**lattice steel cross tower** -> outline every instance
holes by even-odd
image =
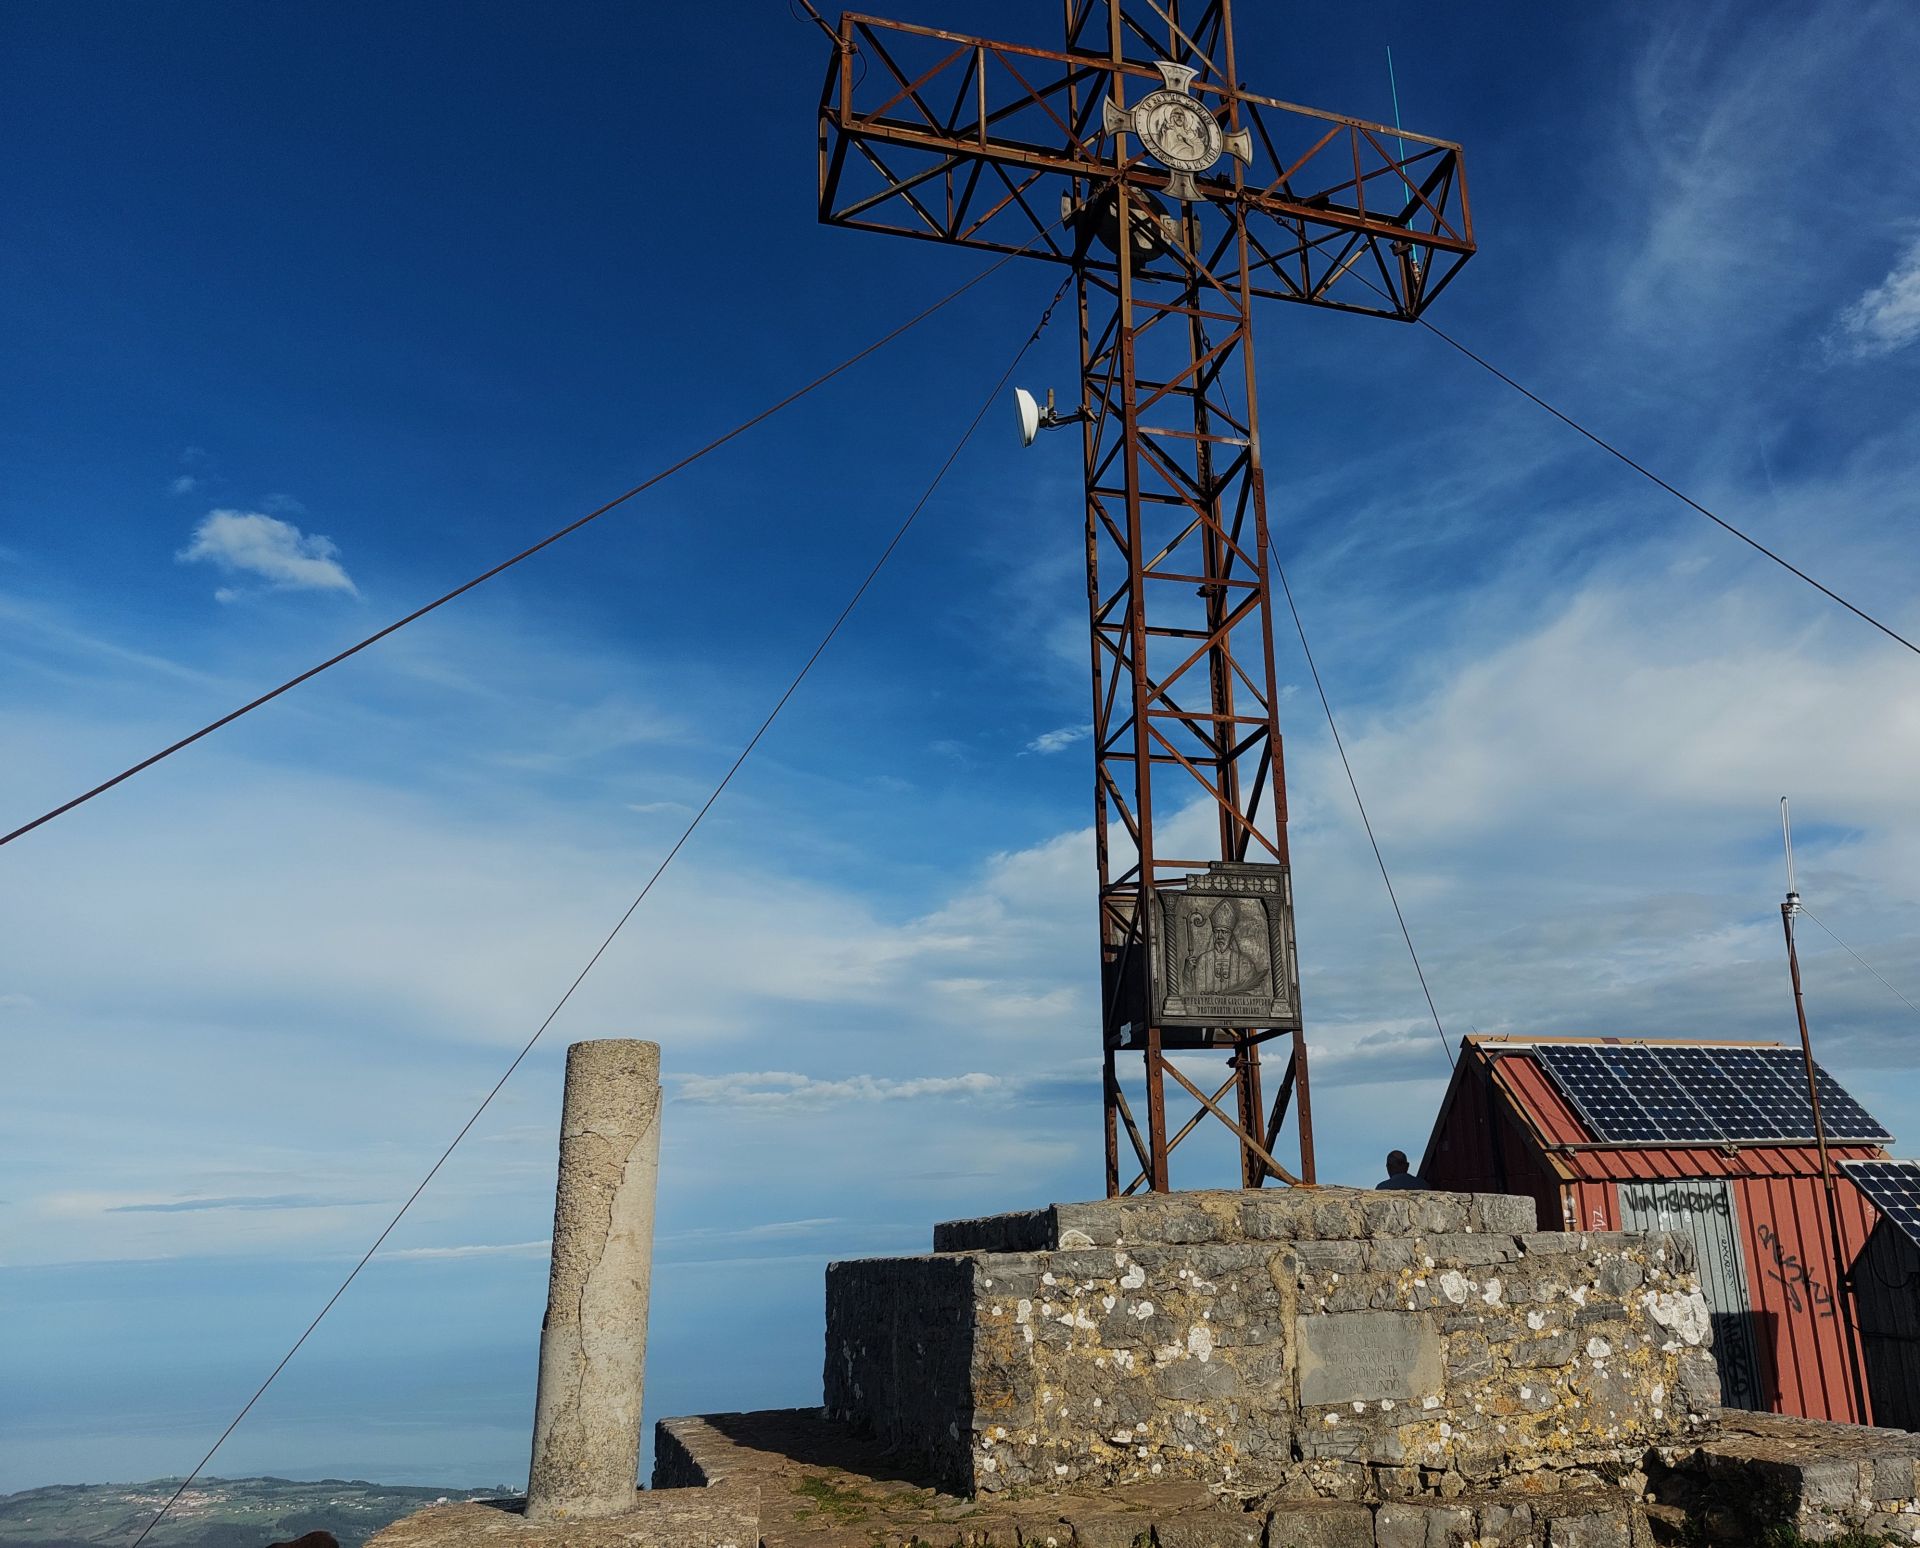
[[[1168,1155],[1210,1113],[1234,1131],[1243,1186],[1315,1180],[1306,1050],[1299,1009],[1268,579],[1268,533],[1252,345],[1253,301],[1261,296],[1412,321],[1474,252],[1458,145],[1268,99],[1241,89],[1229,0],[1065,0],[1063,48],[1025,47],[852,14],[842,16],[820,109],[820,218],[826,222],[1068,263],[1077,275],[1095,744],[1107,1192],[1169,1188]],[[1228,1077],[1210,1094],[1168,1055],[1226,1052]],[[1269,1109],[1263,1098],[1259,1047],[1288,1037],[1290,1058]],[[1169,1078],[1200,1104],[1185,1126],[1169,1134],[1164,1097]],[[1300,1169],[1290,1172],[1274,1156],[1290,1103],[1297,1117]],[[1120,1054],[1143,1055],[1141,1111],[1128,1097]],[[1121,1166],[1123,1133],[1139,1168]]]

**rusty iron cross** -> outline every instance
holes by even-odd
[[[840,19],[819,106],[819,213],[823,222],[1071,265],[1078,290],[1081,407],[1040,422],[1081,430],[1093,701],[1094,787],[1107,1192],[1170,1188],[1169,1155],[1210,1116],[1230,1130],[1242,1186],[1315,1180],[1307,1053],[1293,958],[1292,893],[1268,583],[1270,551],[1252,343],[1253,301],[1266,298],[1411,321],[1448,286],[1474,250],[1459,145],[1250,93],[1241,83],[1229,0],[1063,0],[1063,46],[1031,47],[849,13]],[[1209,994],[1233,976],[1219,970],[1182,985],[1181,967],[1201,961],[1200,930],[1216,931],[1210,959],[1264,985],[1259,993]],[[1262,1090],[1261,1047],[1291,1040],[1272,1102]],[[1169,1081],[1199,1103],[1191,1118],[1171,1133],[1164,1104]],[[1227,1075],[1210,1093],[1189,1071],[1207,1055],[1226,1055]],[[1275,1155],[1290,1111],[1299,1136],[1297,1169]],[[1135,1103],[1121,1057],[1141,1055]],[[1181,925],[1170,904],[1205,897]]]

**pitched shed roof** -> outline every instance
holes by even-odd
[[[1474,1035],[1463,1039],[1461,1060],[1433,1131],[1437,1141],[1462,1081],[1482,1069],[1565,1181],[1650,1180],[1680,1176],[1766,1177],[1815,1176],[1820,1172],[1817,1147],[1805,1143],[1764,1141],[1611,1144],[1599,1137],[1543,1065],[1536,1051],[1543,1047],[1607,1047],[1779,1049],[1777,1041],[1531,1037]],[[1885,1155],[1878,1143],[1862,1142],[1829,1144],[1835,1159],[1868,1159]]]

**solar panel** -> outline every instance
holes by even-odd
[[[1815,1130],[1802,1053],[1791,1048],[1736,1048],[1713,1045],[1622,1045],[1540,1044],[1531,1050],[1600,1143],[1811,1143]],[[1815,1071],[1826,1135],[1831,1142],[1889,1143],[1891,1135],[1824,1070]]]
[[[1704,1047],[1665,1047],[1660,1052],[1666,1066],[1717,1131],[1711,1138],[1769,1132],[1770,1126],[1752,1098]]]
[[[1663,1061],[1665,1051],[1647,1047],[1605,1047],[1599,1050],[1603,1062],[1618,1078],[1643,1110],[1654,1128],[1654,1137],[1678,1143],[1714,1142],[1722,1139],[1723,1130],[1696,1104],[1683,1084]]]
[[[1649,1141],[1661,1138],[1656,1124],[1595,1047],[1579,1045],[1543,1045],[1534,1051],[1595,1136],[1602,1140]]]
[[[1916,1245],[1920,1247],[1920,1161],[1906,1160],[1842,1161],[1843,1168],[1879,1211]]]
[[[1868,1113],[1843,1087],[1816,1064],[1815,1070],[1822,1117],[1828,1138],[1835,1141],[1854,1140],[1884,1144],[1892,1142],[1893,1136]]]
[[[1798,1061],[1802,1056],[1784,1049],[1736,1048],[1714,1048],[1709,1057],[1728,1074],[1759,1111],[1761,1123],[1752,1133],[1731,1133],[1728,1138],[1760,1141],[1809,1140],[1813,1138],[1812,1110],[1806,1094],[1803,1061],[1797,1083],[1786,1065],[1772,1056],[1779,1055]]]

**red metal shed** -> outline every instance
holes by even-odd
[[[1645,1039],[1466,1037],[1420,1171],[1433,1188],[1530,1194],[1544,1230],[1669,1229],[1692,1236],[1710,1309],[1726,1404],[1816,1418],[1920,1429],[1920,1251],[1894,1230],[1844,1172],[1839,1185],[1840,1253],[1833,1249],[1817,1149],[1805,1143],[1603,1143],[1540,1055],[1569,1047],[1778,1051],[1778,1043]],[[1849,1322],[1857,1331],[1868,1403],[1858,1402],[1847,1350]],[[1831,1143],[1834,1163],[1885,1156],[1879,1144]],[[1836,1262],[1848,1264],[1854,1296],[1836,1282]]]

